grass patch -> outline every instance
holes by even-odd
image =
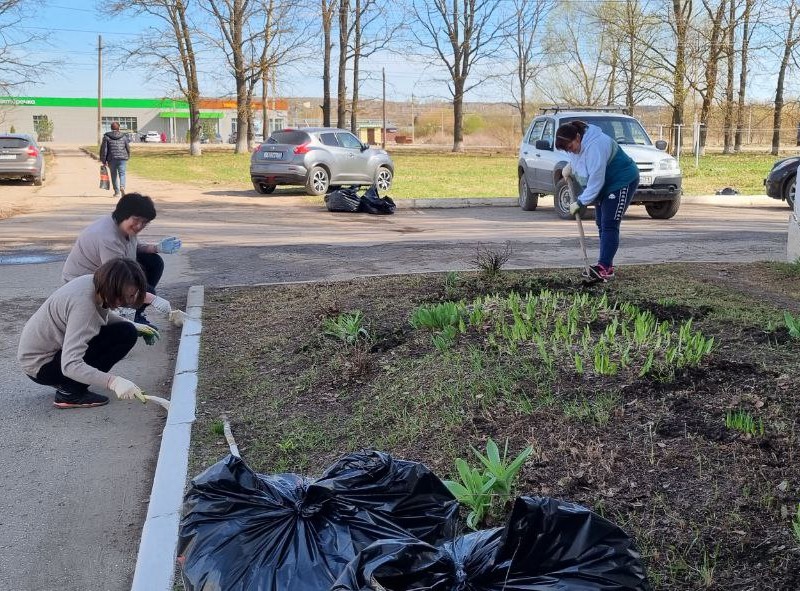
[[[430,151],[410,152],[406,150],[391,154],[397,171],[390,194],[394,198],[496,197],[517,197],[517,152],[484,152],[459,154]],[[228,148],[204,147],[201,157],[192,157],[183,149],[144,147],[134,144],[132,157],[128,166],[131,173],[145,178],[204,186],[219,185],[236,189],[250,189],[249,174],[250,154],[235,154]],[[684,195],[712,194],[723,187],[734,187],[744,195],[764,194],[763,181],[776,158],[768,154],[745,153],[733,155],[711,154],[700,157],[700,168],[695,168],[692,154],[681,156]],[[91,152],[97,153],[97,147],[88,147]]]

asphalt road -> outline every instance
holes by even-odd
[[[59,283],[60,267],[77,233],[98,216],[111,212],[115,203],[108,192],[97,189],[97,163],[73,148],[61,146],[45,186],[37,189],[23,184],[0,184],[0,214],[17,214],[0,221],[0,316],[4,337],[0,346],[0,396],[7,409],[0,424],[2,495],[0,499],[0,591],[93,590],[118,591],[129,588],[164,416],[158,409],[116,401],[100,409],[61,412],[51,406],[52,392],[24,378],[14,360],[19,333],[26,320]],[[548,200],[534,212],[523,212],[513,207],[408,210],[401,205],[395,215],[331,214],[303,197],[261,196],[249,191],[189,187],[131,178],[127,187],[153,196],[159,215],[143,234],[143,240],[179,235],[185,248],[169,257],[161,295],[182,306],[189,285],[212,286],[348,278],[364,275],[472,269],[477,245],[511,243],[510,268],[582,266],[575,222],[558,220]],[[732,261],[785,260],[788,210],[785,204],[765,198],[748,200],[724,199],[724,206],[686,201],[676,217],[668,221],[651,220],[641,207],[632,208],[624,221],[617,265],[674,261]],[[151,393],[169,395],[177,332],[167,328],[161,343],[151,349],[140,343],[121,365],[121,372]],[[596,256],[597,240],[593,222],[585,223],[590,254]]]

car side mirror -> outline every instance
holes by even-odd
[[[361,144],[361,152],[366,151],[368,148],[369,150],[369,145],[362,143]]]
[[[664,151],[668,148],[668,143],[664,140],[657,140],[655,143],[655,147],[659,150]]]
[[[535,148],[541,150],[552,150],[552,147],[550,141],[544,139],[540,139],[535,142]]]

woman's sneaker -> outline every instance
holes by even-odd
[[[78,394],[71,394],[57,389],[55,394],[54,403],[55,407],[63,409],[76,408],[88,408],[106,405],[109,401],[108,397],[88,391]]]
[[[606,281],[615,277],[614,269],[613,266],[607,267],[599,263],[591,266],[588,269],[583,271],[582,276],[592,281]]]

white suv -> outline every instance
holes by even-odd
[[[598,126],[605,133],[617,141],[621,147],[636,163],[640,172],[640,184],[631,204],[643,204],[651,218],[670,219],[676,214],[680,206],[682,177],[677,160],[665,152],[667,145],[663,139],[653,143],[639,121],[612,108],[601,110],[563,110],[559,108],[548,108],[532,120],[519,148],[518,171],[519,203],[522,210],[531,211],[537,208],[539,196],[553,193],[556,212],[563,219],[570,219],[569,208],[570,196],[566,183],[561,177],[561,170],[568,161],[566,154],[554,149],[555,132],[562,123],[579,120]]]

